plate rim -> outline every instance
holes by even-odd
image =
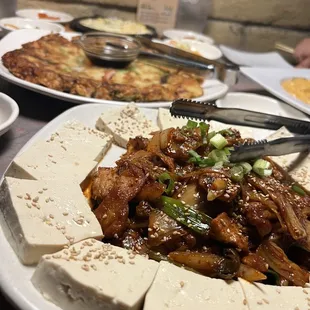
[[[40,8],[42,9],[28,8],[23,8],[25,9],[20,9],[15,12],[16,16],[19,17],[25,18],[24,16],[20,15],[21,13],[29,11],[45,12],[49,12],[53,14],[60,14],[64,16],[63,18],[59,18],[61,19],[56,21],[50,20],[49,21],[49,22],[54,23],[67,23],[71,22],[74,18],[73,15],[70,14],[65,12],[55,10]],[[26,17],[33,20],[41,20],[38,18],[34,18]]]
[[[5,93],[0,92],[0,100],[4,100],[2,101],[5,102],[12,108],[12,111],[10,115],[5,122],[1,123],[0,126],[0,136],[7,132],[16,120],[19,114],[19,107],[16,101]]]
[[[196,32],[191,30],[180,29],[176,29],[170,28],[171,29],[166,29],[163,31],[163,35],[168,38],[173,39],[169,37],[164,33],[170,32],[168,31],[173,31],[181,33],[182,32],[187,33],[191,33],[200,37],[205,37],[206,43],[213,44],[215,43],[215,41],[212,37],[207,35],[203,33]]]

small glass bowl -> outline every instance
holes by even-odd
[[[124,67],[130,63],[138,57],[141,45],[139,41],[132,37],[128,36],[124,36],[118,35],[108,34],[101,32],[91,32],[85,34],[80,38],[79,43],[83,49],[85,53],[93,63],[97,65],[119,67]]]

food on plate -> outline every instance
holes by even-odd
[[[12,24],[4,24],[4,26],[11,29],[16,30],[20,29],[20,28]]]
[[[187,120],[182,118],[173,117],[168,109],[160,108],[159,107],[158,114],[158,124],[160,128],[160,130],[164,130],[168,128],[175,127],[182,127],[186,125],[187,124]]]
[[[79,185],[71,182],[59,181],[46,181],[24,180],[6,177],[3,182],[0,189],[0,204],[3,228],[12,247],[23,264],[29,265],[37,263],[43,254],[52,253],[61,249],[65,246],[87,238],[102,238],[102,231],[100,226],[94,215],[91,211],[82,193]]]
[[[151,34],[150,30],[144,25],[140,23],[134,21],[118,19],[119,18],[105,18],[99,17],[97,18],[89,18],[81,20],[80,23],[82,25],[96,30],[108,32],[117,34],[136,35]]]
[[[283,80],[281,84],[285,91],[286,91],[291,95],[304,102],[310,104],[310,79],[302,78],[293,78],[291,79]]]
[[[189,43],[181,41],[171,40],[169,41],[169,45],[170,45],[174,47],[187,51],[197,55],[201,55],[197,50],[196,48],[192,47]]]
[[[159,130],[159,128],[151,121],[147,119],[137,106],[133,104],[126,105],[128,106],[117,108],[113,108],[101,114],[96,124],[97,129],[108,133],[112,135],[116,144],[124,148],[125,148],[130,138],[134,137],[139,135],[145,137],[150,137],[151,133]]]
[[[93,176],[90,185],[90,194],[92,201],[92,209],[101,225],[105,238],[114,244],[145,254],[156,260],[167,260],[194,270],[206,276],[225,279],[234,279],[241,277],[251,282],[257,281],[281,285],[305,286],[309,281],[309,274],[307,264],[310,241],[309,220],[308,220],[310,197],[305,188],[294,180],[270,158],[235,164],[229,162],[231,148],[246,141],[251,142],[252,138],[242,138],[238,130],[230,128],[211,132],[208,124],[189,121],[186,126],[179,128],[169,128],[162,131],[153,132],[151,138],[140,137],[131,138],[127,145],[127,151],[116,163],[116,167],[100,167]],[[302,254],[297,260],[291,255],[298,246]]]
[[[158,268],[158,263],[124,249],[100,242],[94,239],[89,239],[75,244],[66,249],[52,255],[47,255],[43,256],[31,280],[35,287],[41,292],[44,297],[63,309],[83,310],[88,309],[94,310],[109,309],[142,309],[144,297],[154,278]]]
[[[72,94],[91,98],[124,101],[142,101],[146,102],[159,101],[171,101],[178,98],[192,98],[201,96],[203,92],[201,85],[203,78],[193,73],[172,67],[164,66],[145,59],[138,59],[123,69],[116,69],[100,67],[95,65],[88,59],[83,50],[79,45],[64,38],[57,34],[52,34],[43,37],[36,41],[24,44],[22,48],[6,53],[2,58],[4,66],[14,75],[24,80],[56,90]]]
[[[58,17],[51,16],[45,13],[38,13],[37,15],[39,19],[44,19],[46,20],[57,21],[61,19]]]
[[[213,279],[182,269],[167,262],[160,262],[158,271],[153,283],[146,296],[143,310],[172,309],[170,310],[188,309],[203,310],[207,309],[218,310],[229,310],[233,309],[244,310],[248,309],[240,283],[238,281],[228,282],[218,279]]]
[[[286,309],[291,309],[300,310],[309,308],[309,304],[310,298],[309,299],[310,289],[308,288],[303,289],[295,287],[281,287],[281,289],[275,286],[261,284],[257,283],[254,285],[242,279],[239,279],[241,285],[244,293],[247,304],[251,310],[263,310]]]
[[[49,137],[45,140],[38,141],[32,145],[25,151],[14,159],[6,175],[18,178],[38,180],[47,180],[58,179],[71,180],[77,183],[81,184],[84,180],[95,168],[108,150],[112,143],[112,136],[108,134],[89,128],[83,124],[75,121],[65,123],[60,127]]]

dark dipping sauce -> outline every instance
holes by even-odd
[[[114,61],[116,60],[108,60],[92,56],[88,56],[92,63],[98,66],[107,67],[120,68],[124,68],[128,66],[132,61],[124,60]]]

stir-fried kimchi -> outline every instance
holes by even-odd
[[[172,128],[153,133],[151,139],[139,137],[130,140],[127,146],[127,151],[117,162],[116,168],[99,168],[91,183],[91,197],[93,210],[102,227],[104,234],[104,241],[144,254],[155,260],[166,260],[207,276],[225,279],[233,279],[240,277],[252,282],[257,281],[270,284],[303,286],[309,282],[310,254],[310,197],[304,188],[297,184],[278,166],[270,158],[258,159],[252,162],[230,163],[229,158],[233,146],[245,142],[238,131],[233,129],[211,132],[207,124],[190,121],[184,128]]]

